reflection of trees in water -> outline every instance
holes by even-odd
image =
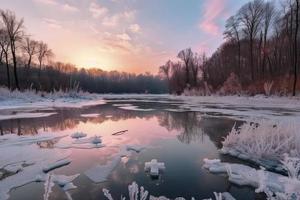
[[[14,133],[20,135],[34,135],[41,131],[47,132],[51,131],[52,132],[61,131],[69,129],[73,129],[77,127],[79,123],[89,123],[100,124],[108,120],[116,121],[130,119],[141,118],[148,119],[155,116],[155,113],[151,112],[146,112],[128,111],[117,108],[110,105],[103,105],[99,106],[95,106],[82,109],[67,109],[57,110],[58,114],[43,118],[21,119],[15,119],[0,121],[0,133],[1,135]],[[84,114],[91,113],[98,113],[101,114],[97,117],[92,117],[88,118],[79,116],[84,113]],[[111,118],[107,118],[108,115],[112,116]]]
[[[175,130],[180,133],[177,137],[182,143],[190,143],[193,141],[203,141],[205,133],[218,146],[220,146],[223,137],[229,132],[235,121],[223,118],[201,118],[201,114],[196,112],[181,112],[183,113],[161,111],[157,110],[148,112],[144,112],[123,110],[112,106],[109,104],[106,105],[96,106],[80,109],[64,109],[56,111],[59,114],[44,118],[22,119],[16,119],[0,121],[0,133],[2,134],[14,133],[20,135],[32,135],[36,134],[40,131],[49,132],[61,131],[69,129],[73,129],[77,127],[79,123],[88,123],[101,124],[109,120],[115,121],[131,119],[149,119],[155,117],[158,119],[160,125],[164,127],[169,131]],[[96,113],[101,114],[97,117],[84,118],[79,115],[83,114],[94,114]],[[107,118],[107,116],[112,116],[111,118]],[[47,144],[46,146],[51,146],[51,144]]]
[[[176,137],[181,141],[181,142],[189,144],[193,141],[196,141],[203,140],[203,131],[201,127],[201,117],[200,113],[192,112],[175,113],[173,112],[163,112],[159,117],[159,121],[161,126],[165,127],[168,131],[176,130],[181,133]]]
[[[204,134],[208,136],[216,145],[216,146],[221,147],[221,142],[231,129],[235,121],[229,119],[223,118],[212,118],[206,117],[202,118],[200,113],[194,112],[186,112],[180,113],[168,112],[164,112],[158,117],[160,125],[164,127],[169,131],[175,130],[181,133],[177,137],[181,142],[189,144],[194,141],[204,141]]]

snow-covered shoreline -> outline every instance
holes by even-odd
[[[108,103],[155,103],[160,103],[178,107],[174,109],[166,109],[166,111],[175,112],[192,111],[217,115],[221,115],[238,120],[273,119],[290,121],[288,120],[300,121],[300,97],[282,97],[272,96],[274,97],[258,96],[251,97],[243,96],[178,96],[166,94],[101,94],[79,93],[76,95],[71,95],[63,93],[39,93],[37,94],[31,91],[25,92],[4,93],[0,98],[0,114],[11,111],[24,111],[28,110],[32,111],[36,110],[47,109],[51,110],[59,108],[81,108],[87,106],[91,106],[100,105]],[[124,108],[127,110],[141,111],[146,109],[137,109],[136,105],[130,105],[132,106]],[[14,118],[13,116],[9,118]]]

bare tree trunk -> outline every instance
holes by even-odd
[[[297,95],[296,94],[297,77],[297,66],[298,62],[297,64],[298,58],[297,60],[298,56],[297,43],[298,32],[299,22],[299,0],[296,0],[296,23],[295,32],[294,49],[294,77],[293,92],[293,96]]]
[[[8,88],[10,89],[11,88],[10,77],[9,65],[8,60],[8,56],[6,52],[5,54],[6,65],[7,75],[7,80]]]
[[[253,39],[251,35],[250,42],[250,60],[251,74],[251,80],[254,81],[254,63],[253,58],[254,60],[253,56],[254,58],[253,53]]]
[[[15,46],[12,42],[11,46],[11,50],[13,59],[13,69],[15,81],[16,87],[19,91],[20,89],[18,77],[17,70],[17,62],[16,57]]]

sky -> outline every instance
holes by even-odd
[[[195,52],[201,53],[206,52],[208,56],[215,51],[223,41],[224,24],[227,18],[236,13],[239,8],[250,0],[0,0],[2,9],[8,9],[14,11],[18,18],[24,18],[26,33],[36,40],[41,40],[47,43],[54,52],[56,61],[73,63],[78,67],[90,68],[95,67],[110,71],[114,70],[138,73],[157,73],[160,66],[170,59],[175,59],[178,52],[183,49],[190,48]]]

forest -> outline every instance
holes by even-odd
[[[297,82],[297,76],[299,72],[299,0],[291,0],[282,1],[275,5],[275,1],[255,0],[247,3],[240,8],[237,13],[227,19],[224,34],[224,43],[208,58],[204,52],[200,54],[193,52],[190,47],[178,53],[179,62],[167,61],[166,64],[160,67],[160,71],[168,81],[170,92],[180,94],[184,92],[197,95],[208,95],[215,93],[222,95],[243,94],[247,95],[264,94],[270,95],[271,94],[281,95],[296,94],[296,90],[300,88]]]
[[[299,71],[299,2],[295,0],[280,1],[277,5],[274,1],[254,0],[244,5],[232,16],[227,19],[224,34],[224,43],[209,57],[205,52],[199,53],[193,52],[191,47],[180,51],[177,56],[180,61],[168,61],[163,65],[159,67],[159,74],[155,75],[149,73],[141,74],[128,73],[115,71],[104,71],[98,68],[87,69],[83,68],[79,69],[74,64],[53,61],[54,53],[44,41],[36,41],[26,34],[23,19],[18,19],[13,11],[1,10],[0,34],[0,72],[0,84],[12,89],[24,89],[29,88],[37,90],[48,91],[75,89],[98,93],[165,93],[195,95],[209,95],[213,94],[226,95],[253,95],[258,94],[295,95],[298,87],[297,78]]]
[[[16,89],[20,90],[29,89],[51,92],[60,90],[64,91],[73,90],[81,90],[93,93],[165,93],[168,91],[166,81],[157,75],[153,75],[149,73],[141,74],[128,73],[115,71],[104,71],[98,68],[92,68],[88,69],[82,68],[78,68],[73,64],[54,61],[54,53],[45,42],[32,39],[25,31],[24,19],[18,19],[14,12],[7,10],[1,10],[0,31],[0,85],[8,87],[12,90]]]

